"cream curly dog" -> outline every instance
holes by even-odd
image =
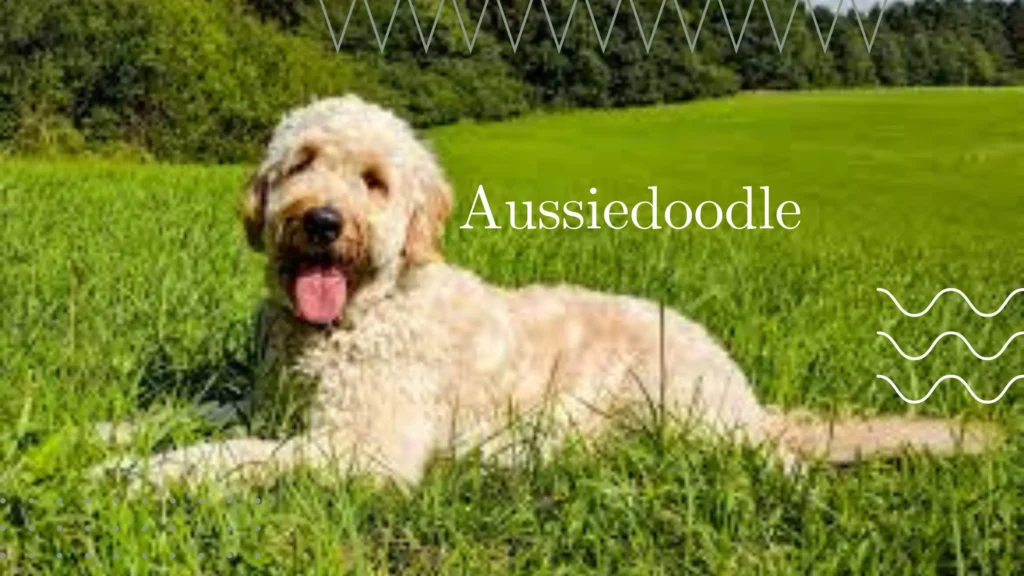
[[[308,431],[283,443],[251,438],[207,443],[156,456],[148,463],[148,478],[158,483],[266,473],[302,466],[366,471],[374,475],[417,481],[434,452],[462,446],[487,445],[505,429],[511,412],[529,413],[544,408],[553,423],[553,439],[569,430],[592,435],[616,412],[654,402],[670,414],[691,419],[708,432],[756,444],[767,441],[787,465],[808,454],[842,462],[869,453],[890,453],[908,444],[935,450],[979,450],[986,440],[978,430],[966,435],[949,421],[898,418],[833,422],[776,414],[761,405],[739,367],[700,325],[638,298],[603,294],[568,286],[536,286],[514,290],[488,285],[474,274],[443,262],[439,244],[452,201],[452,191],[435,159],[406,123],[390,112],[353,96],[320,100],[287,115],[276,128],[263,161],[246,194],[245,227],[252,248],[266,252],[268,297],[264,305],[265,365],[314,384]]]

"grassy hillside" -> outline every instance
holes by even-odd
[[[0,573],[334,573],[343,568],[359,573],[734,573],[1018,573],[1024,563],[1021,520],[1023,467],[1021,383],[995,405],[979,405],[955,382],[944,382],[926,403],[908,407],[877,374],[888,374],[910,398],[920,398],[942,374],[959,374],[985,399],[996,396],[1024,363],[1024,341],[1014,341],[996,361],[980,362],[956,339],[946,339],[922,362],[906,362],[876,331],[892,333],[907,353],[922,354],[941,331],[960,330],[981,354],[994,355],[1021,325],[1024,297],[1017,297],[994,319],[979,318],[956,296],[944,296],[924,318],[905,318],[876,287],[889,288],[909,311],[921,311],[941,288],[960,287],[981,311],[994,311],[1020,283],[1024,139],[1024,92],[1010,89],[756,94],[688,106],[530,117],[504,124],[452,126],[429,133],[460,195],[446,245],[449,259],[501,284],[565,281],[655,298],[708,326],[737,358],[765,402],[830,412],[943,414],[997,422],[1008,430],[1008,449],[982,458],[908,458],[788,478],[750,451],[695,442],[682,431],[613,432],[598,445],[569,447],[551,462],[528,458],[519,469],[498,469],[476,462],[440,463],[412,493],[350,481],[297,476],[214,504],[208,491],[126,502],[119,488],[84,477],[87,469],[113,453],[89,432],[96,421],[130,419],[147,423],[150,434],[134,447],[143,453],[239,430],[210,431],[189,407],[191,398],[235,395],[248,383],[250,317],[260,290],[259,258],[246,252],[234,211],[245,168],[7,161],[0,170],[0,437]],[[802,222],[796,230],[562,231],[459,230],[480,183],[492,202],[579,199],[638,201],[656,184],[660,202],[716,200],[722,206],[743,198],[742,186],[770,186],[773,202],[798,201]]]

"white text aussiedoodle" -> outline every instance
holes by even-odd
[[[745,186],[746,198],[732,203],[724,209],[714,201],[705,201],[692,208],[681,199],[669,203],[660,211],[658,204],[658,186],[649,186],[650,200],[640,201],[631,207],[617,199],[600,207],[597,201],[570,200],[562,203],[552,200],[540,202],[535,220],[533,202],[522,200],[520,212],[516,202],[507,201],[507,222],[515,230],[582,229],[601,229],[602,225],[617,230],[623,229],[630,224],[641,230],[659,230],[665,227],[681,231],[692,224],[707,230],[715,229],[725,222],[735,230],[775,229],[774,224],[785,230],[792,230],[800,226],[800,206],[795,201],[785,201],[772,211],[769,186],[760,186],[764,200],[755,206],[753,186]],[[475,224],[485,224],[484,229],[503,229],[492,210],[482,183],[478,188],[466,222],[459,228],[472,230]],[[597,195],[597,188],[590,188],[590,195]]]

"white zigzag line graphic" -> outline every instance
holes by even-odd
[[[908,360],[917,361],[922,359],[929,355],[941,339],[947,336],[957,336],[963,341],[974,356],[983,361],[990,361],[999,357],[1009,346],[1011,342],[1019,336],[1024,335],[1024,332],[1018,332],[1014,334],[1009,338],[1001,349],[994,356],[984,356],[979,354],[963,334],[953,331],[948,331],[941,334],[936,338],[926,352],[918,356],[910,356],[905,353],[891,336],[884,332],[880,331],[875,334],[886,337],[893,345],[896,349],[898,353]]]
[[[942,382],[948,379],[954,379],[959,381],[976,401],[983,404],[993,404],[1001,399],[1015,382],[1020,379],[1024,379],[1024,374],[1016,376],[1010,380],[999,395],[991,400],[985,400],[978,397],[968,383],[959,376],[950,374],[939,378],[925,396],[918,400],[912,400],[906,397],[888,376],[880,375],[876,375],[876,378],[884,380],[890,384],[903,401],[909,404],[919,404],[924,402],[928,399],[938,386]]]
[[[430,33],[425,38],[412,0],[407,0],[424,53],[428,53],[445,1],[452,3],[468,52],[472,53],[490,0],[485,0],[472,39],[469,36],[457,0],[444,0],[440,0]],[[810,0],[795,0],[785,31],[780,39],[766,0],[761,0],[778,50],[782,52],[798,7],[802,4],[810,15],[823,52],[827,52],[834,30],[845,0],[839,0],[827,38],[823,36]],[[659,24],[668,0],[662,1],[649,36],[645,32],[639,12],[633,0],[629,0],[645,50],[649,54]],[[713,0],[707,0],[692,38],[678,0],[672,0],[683,29],[690,51],[694,52],[708,10]],[[340,33],[336,35],[324,0],[320,0],[321,5],[332,41],[336,51],[340,50],[358,0],[352,0]],[[500,16],[514,53],[518,49],[534,0],[529,0],[515,40],[500,0],[495,0]],[[382,39],[371,10],[368,0],[362,0],[369,18],[379,50],[383,53],[402,0],[397,0]],[[870,39],[867,35],[856,0],[849,0],[868,53],[872,49],[888,0],[883,0],[880,6],[879,16]],[[573,0],[561,37],[557,35],[545,1],[540,0],[556,50],[560,53],[579,0]],[[724,22],[735,52],[738,51],[756,0],[751,0],[738,36],[734,35],[722,0],[717,0]],[[584,0],[603,54],[606,48],[623,0],[617,2],[606,34],[602,37],[589,0]]]
[[[947,288],[940,291],[923,311],[918,313],[910,313],[906,311],[892,293],[883,288],[877,288],[877,291],[886,294],[903,314],[909,317],[918,317],[922,316],[928,312],[942,295],[950,292],[959,294],[976,314],[983,317],[990,318],[1000,314],[1013,297],[1017,294],[1024,292],[1024,288],[1019,288],[1010,293],[999,308],[995,311],[991,313],[985,313],[980,311],[975,307],[970,299],[961,291],[955,288]]]

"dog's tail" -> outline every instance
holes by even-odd
[[[995,425],[980,423],[966,423],[949,419],[893,416],[888,417],[828,419],[803,412],[770,415],[768,422],[768,433],[784,447],[804,459],[818,459],[837,464],[854,462],[866,457],[891,458],[907,450],[922,451],[938,454],[958,453],[973,454],[981,453],[997,444],[1000,438],[999,430]]]

